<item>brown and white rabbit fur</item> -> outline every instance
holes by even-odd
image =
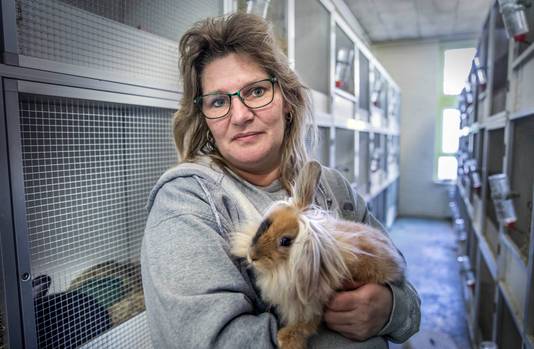
[[[256,273],[256,283],[260,290],[264,301],[276,306],[283,327],[278,331],[278,341],[281,349],[306,348],[308,337],[315,333],[321,321],[323,309],[335,292],[341,288],[344,281],[350,280],[355,282],[384,284],[404,280],[405,261],[387,236],[371,226],[339,219],[312,204],[321,173],[321,166],[318,162],[312,161],[305,164],[296,181],[293,191],[293,197],[286,201],[275,202],[265,214],[260,225],[233,234],[231,240],[231,251],[235,256],[246,258]]]

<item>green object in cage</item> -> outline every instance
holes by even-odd
[[[86,281],[79,286],[75,291],[91,296],[98,304],[107,309],[112,305],[124,298],[127,294],[126,286],[124,287],[122,279],[119,277],[102,277],[100,278],[92,278]]]

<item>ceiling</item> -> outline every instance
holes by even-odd
[[[391,41],[406,40],[417,40],[433,38],[444,39],[448,38],[477,37],[482,28],[485,19],[489,11],[492,0],[345,0],[345,2],[361,25],[372,43]]]

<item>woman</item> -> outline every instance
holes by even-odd
[[[228,234],[238,225],[263,212],[275,200],[286,198],[289,194],[291,182],[306,160],[305,137],[308,125],[312,124],[306,92],[275,43],[267,23],[259,17],[245,14],[235,14],[227,17],[208,19],[198,23],[183,36],[180,43],[183,96],[174,120],[175,141],[182,163],[162,176],[150,196],[149,207],[150,211],[142,248],[142,269],[148,321],[155,348],[276,348],[277,319],[274,310],[262,302],[253,281],[253,275],[243,262],[229,255]],[[325,311],[323,329],[309,341],[313,348],[387,348],[387,339],[401,343],[418,330],[420,315],[418,296],[411,285],[405,283],[401,286],[368,284],[364,285],[349,285],[335,296]],[[347,181],[337,172],[325,168],[317,194],[317,202],[324,208],[336,211],[345,218],[365,222],[384,230],[374,217],[368,213],[363,199],[352,191]]]

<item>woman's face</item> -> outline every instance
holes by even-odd
[[[255,174],[271,173],[279,168],[281,157],[281,148],[284,136],[285,118],[284,103],[277,85],[275,83],[274,98],[271,103],[258,109],[251,109],[244,105],[237,96],[232,96],[230,110],[226,117],[214,120],[206,119],[207,124],[213,136],[217,148],[223,157],[233,166],[240,170]],[[216,59],[205,66],[201,77],[202,93],[206,94],[214,92],[233,93],[254,82],[269,78],[268,73],[247,56],[232,53],[220,58]]]

